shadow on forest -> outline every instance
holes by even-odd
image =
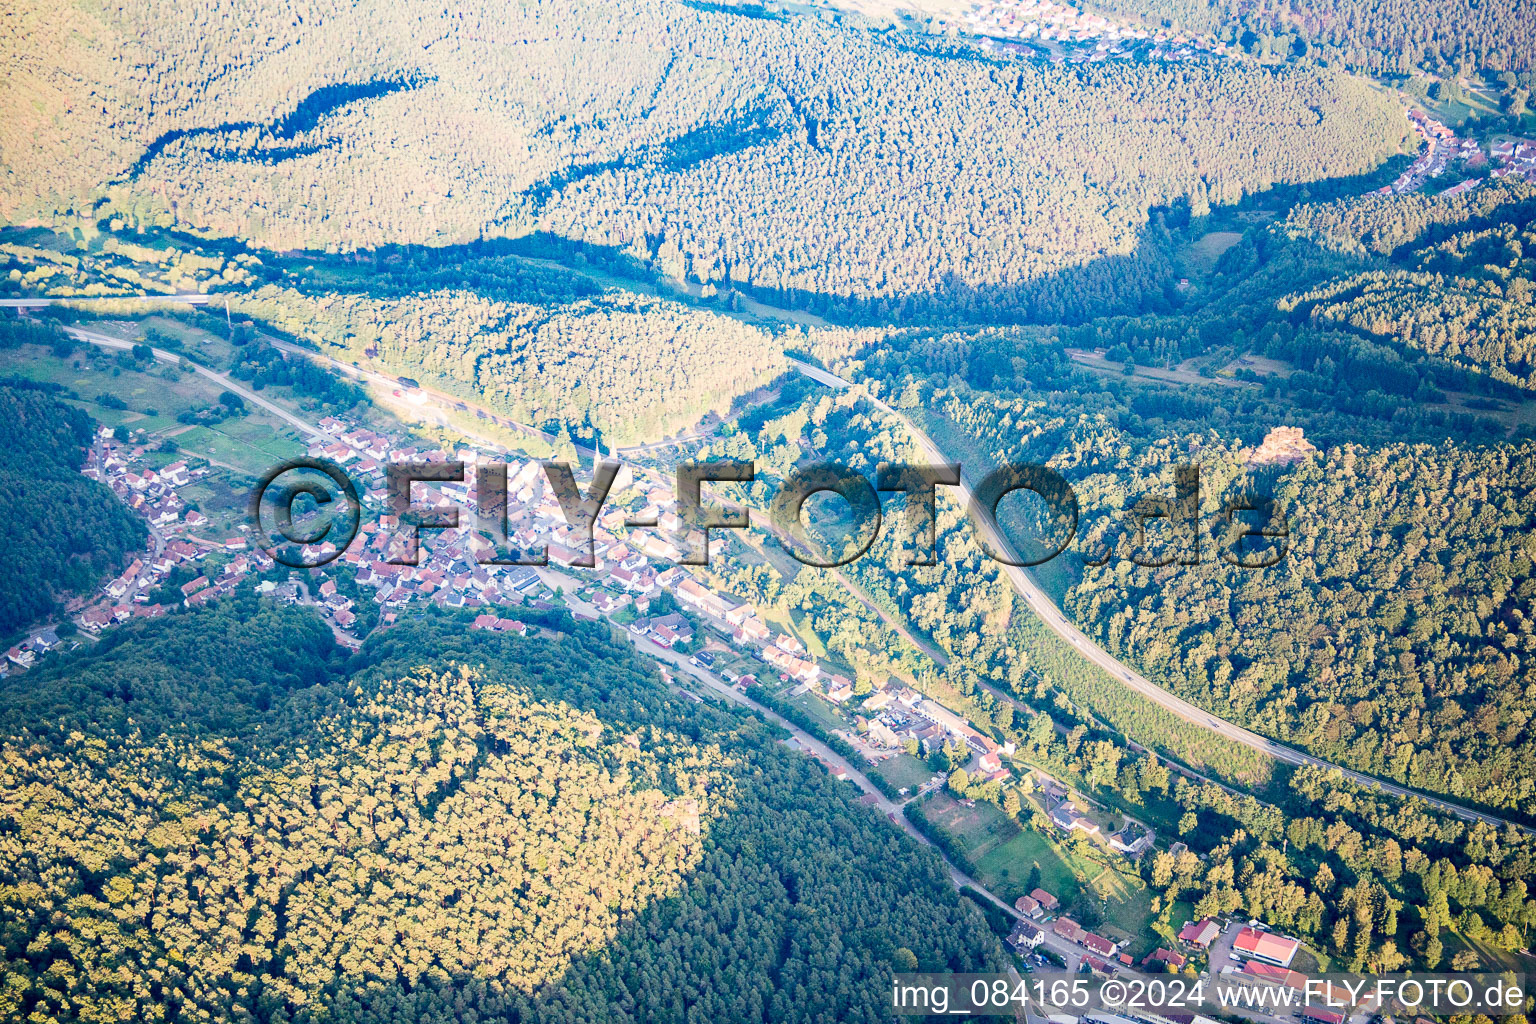
[[[939,858],[884,821],[810,759],[778,742],[778,730],[757,718],[687,701],[668,691],[649,664],[600,625],[579,623],[563,613],[525,610],[521,617],[559,632],[554,641],[529,640],[469,630],[467,616],[409,623],[374,636],[356,656],[322,648],[330,637],[319,617],[306,610],[212,607],[123,629],[108,651],[77,656],[20,686],[0,685],[0,713],[8,719],[62,697],[81,718],[32,733],[63,745],[73,725],[101,721],[108,727],[86,731],[112,741],[112,733],[170,750],[161,736],[229,752],[223,772],[157,780],[150,770],[145,786],[228,802],[288,749],[325,758],[338,734],[312,728],[326,713],[368,691],[370,677],[399,678],[424,665],[467,664],[551,702],[596,715],[613,737],[655,729],[686,739],[699,749],[721,743],[731,787],[715,817],[703,820],[701,857],[669,894],[618,918],[614,936],[570,960],[534,994],[509,993],[495,978],[431,973],[410,985],[401,978],[337,974],[293,979],[310,987],[309,1007],[335,1009],[335,1019],[461,1019],[471,1009],[483,1019],[585,1021],[602,1019],[685,1020],[841,1019],[850,1005],[882,1005],[896,948],[912,949],[926,970],[998,969],[995,945],[977,908],[955,894]],[[246,715],[250,696],[285,652],[299,668],[292,688],[278,690],[259,713]],[[459,901],[426,885],[392,891],[394,906],[428,914]],[[250,996],[254,1020],[276,1020],[281,1001]],[[163,687],[130,692],[109,683],[118,678],[130,689],[148,672],[163,676]],[[276,907],[274,950],[286,940],[286,897]],[[104,884],[121,865],[91,873],[94,885]],[[808,998],[827,1001],[821,1013],[792,1003]],[[261,970],[282,970],[287,957],[279,956]]]
[[[136,180],[154,159],[158,157],[171,145],[182,140],[211,138],[258,129],[265,135],[278,140],[288,140],[316,126],[321,118],[350,104],[420,87],[434,80],[430,76],[406,75],[358,83],[339,83],[318,88],[305,97],[292,112],[265,124],[257,122],[227,122],[211,127],[168,130],[151,142],[125,175],[125,180]],[[211,152],[218,160],[228,161],[250,159],[273,163],[314,152],[315,147],[281,147],[272,149],[221,149]]]
[[[768,118],[745,116],[726,122],[707,125],[691,130],[661,146],[619,158],[575,166],[541,181],[524,191],[519,198],[526,203],[541,204],[570,185],[610,171],[644,168],[664,173],[674,173],[686,170],[704,161],[721,155],[741,152],[776,140],[786,134],[787,128],[782,118],[773,118],[776,111],[768,109],[758,112]]]
[[[1360,333],[1341,328],[1328,332],[1316,357],[1339,367],[1337,385],[1347,392],[1366,379],[1382,397],[1350,403],[1329,396],[1326,378],[1296,377],[1314,385],[1306,391],[1134,379],[1065,362],[1056,375],[1036,373],[1037,340],[1004,335],[976,338],[962,346],[940,344],[945,332],[988,321],[987,313],[1015,291],[952,285],[947,291],[875,302],[879,316],[871,316],[870,302],[816,294],[764,291],[729,282],[712,298],[663,275],[625,249],[595,245],[544,232],[512,238],[482,239],[451,246],[395,245],[345,254],[304,251],[266,254],[261,272],[305,294],[319,296],[336,290],[396,299],[437,289],[464,290],[488,299],[550,306],[598,296],[610,285],[648,293],[711,311],[765,322],[850,325],[883,322],[907,333],[896,353],[921,342],[962,362],[937,372],[981,390],[1007,391],[1017,383],[1039,390],[1103,395],[1122,421],[1167,425],[1169,430],[1198,429],[1223,408],[1229,425],[1249,423],[1253,431],[1297,414],[1308,422],[1308,433],[1318,444],[1412,438],[1487,443],[1505,438],[1508,429],[1491,416],[1428,410],[1406,424],[1397,410],[1413,407],[1421,377],[1432,372],[1447,388],[1500,401],[1524,401],[1517,389],[1377,338],[1363,338],[1365,349],[1354,347]],[[1153,338],[1161,328],[1153,319],[1188,312],[1243,326],[1256,314],[1238,267],[1221,266],[1236,284],[1204,305],[1188,305],[1180,287],[1174,251],[1190,225],[1187,210],[1161,210],[1135,252],[1067,269],[1027,285],[1033,294],[998,326],[1039,324],[1063,345],[1093,346],[1093,323],[1118,316],[1150,318],[1144,329]],[[1310,243],[1291,243],[1314,251],[1298,262],[1298,274],[1317,273],[1317,278],[1286,279],[1287,293],[1333,273],[1337,260]],[[1055,320],[1041,315],[1041,306],[1070,305],[1076,314]],[[570,424],[582,443],[601,441],[591,424]],[[942,317],[918,311],[935,303],[947,311]],[[1033,374],[1015,379],[1021,357]],[[862,359],[866,352],[851,347],[845,355]],[[1305,306],[1289,320],[1305,322]],[[1235,246],[1227,260],[1245,255]],[[926,372],[911,364],[903,372]]]
[[[1362,194],[1393,175],[1396,161],[1366,175],[1298,185],[1281,185],[1195,220],[1186,204],[1154,209],[1132,252],[1094,258],[1027,282],[981,287],[950,278],[929,292],[874,298],[757,287],[725,277],[714,283],[720,293],[705,298],[701,284],[667,278],[628,248],[590,243],[543,232],[472,240],[450,245],[394,244],[340,255],[307,249],[265,254],[259,272],[309,295],[343,291],[394,299],[437,289],[465,290],[485,298],[547,306],[595,296],[610,285],[644,291],[717,312],[782,323],[891,326],[910,332],[905,343],[979,325],[1039,325],[1068,345],[1095,346],[1093,327],[1117,317],[1213,317],[1206,351],[1235,341],[1230,335],[1255,328],[1266,296],[1248,295],[1248,275],[1261,269],[1256,253],[1272,245],[1261,226],[1224,254],[1209,274],[1221,287],[1187,289],[1184,248],[1205,231],[1262,223],[1297,202]],[[1417,386],[1430,375],[1455,380],[1450,389],[1494,400],[1520,400],[1483,375],[1450,369],[1416,351],[1363,338],[1388,358],[1362,361],[1340,341],[1351,334],[1340,328],[1316,362],[1355,367],[1332,378],[1294,377],[1317,385],[1300,392],[1289,377],[1267,398],[1240,388],[1217,394],[1214,385],[1124,380],[1078,367],[1051,380],[1016,375],[1019,358],[1030,354],[1016,339],[989,340],[944,351],[962,364],[939,371],[979,389],[1006,391],[1017,382],[1037,390],[1108,393],[1123,422],[1165,424],[1171,431],[1201,423],[1219,406],[1231,414],[1226,422],[1268,423],[1297,413],[1320,443],[1405,437],[1496,442],[1510,430],[1491,417],[1458,410],[1423,410],[1416,405]],[[620,167],[685,167],[723,151],[744,150],[781,136],[796,120],[807,134],[816,131],[797,112],[773,109],[721,124],[705,126],[652,150],[572,170],[518,197],[536,206],[574,181]],[[1342,258],[1307,243],[1291,243],[1291,262],[1265,279],[1261,287],[1298,291],[1339,272]],[[398,80],[318,91],[272,130],[297,131],[346,101],[413,85]],[[1165,326],[1150,322],[1128,329],[1152,346]],[[208,248],[242,251],[239,241],[186,238]],[[1340,403],[1329,396],[1367,380],[1356,399]],[[590,424],[570,424],[585,443],[602,441]],[[645,252],[655,252],[662,238],[643,239]],[[400,366],[395,372],[426,372],[422,367]],[[1414,410],[1408,427],[1398,409]],[[1304,309],[1290,318],[1292,325],[1305,321]]]

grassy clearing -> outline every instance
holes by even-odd
[[[249,492],[220,476],[209,475],[179,490],[181,496],[209,518],[209,524],[194,531],[198,535],[213,539],[229,535],[249,522],[247,506]]]
[[[1037,879],[1035,883],[1063,899],[1068,899],[1081,888],[1079,873],[1050,840],[1034,830],[1019,829],[1013,837],[995,847],[977,862],[978,870],[996,885],[998,895],[1010,901],[1030,892],[1030,879]]]
[[[1207,275],[1213,272],[1220,256],[1243,239],[1242,233],[1235,231],[1212,230],[1206,233],[1184,248],[1181,254],[1189,269],[1202,275]]]
[[[928,820],[960,841],[973,862],[993,847],[1011,837],[1019,829],[999,809],[985,802],[977,802],[974,807],[966,807],[945,791],[935,795],[924,808]]]
[[[904,752],[882,762],[875,770],[883,778],[897,789],[906,788],[913,791],[930,779],[934,773],[928,765],[919,759]]]
[[[1178,900],[1166,912],[1158,917],[1149,927],[1161,940],[1164,947],[1171,949],[1176,949],[1177,935],[1184,922],[1193,920],[1194,906],[1192,902],[1185,900]]]
[[[1038,884],[1054,894],[1067,906],[1067,912],[1098,923],[1095,927],[1104,935],[1122,941],[1131,941],[1133,953],[1138,955],[1152,946],[1144,936],[1152,921],[1151,893],[1129,866],[1013,822],[993,805],[980,802],[968,809],[945,793],[937,794],[924,808],[929,820],[960,841],[982,884],[1001,898],[1011,902]]]
[[[851,730],[851,724],[835,713],[825,700],[806,692],[790,701],[802,708],[815,720],[829,730]]]
[[[278,462],[302,453],[305,447],[292,434],[281,433],[264,424],[248,424],[238,420],[231,420],[214,426],[197,426],[175,437],[176,443],[185,451],[252,476],[260,476]]]

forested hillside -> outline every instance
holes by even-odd
[[[0,522],[0,636],[58,611],[69,597],[93,590],[104,577],[121,569],[133,552],[143,548],[146,527],[104,486],[79,474],[95,426],[85,413],[25,381],[0,382],[0,470],[0,506],[7,510]],[[22,334],[0,323],[0,344],[19,340]]]
[[[1517,179],[1510,179],[1456,195],[1412,193],[1402,195],[1350,197],[1331,201],[1299,204],[1288,211],[1282,226],[1287,237],[1308,239],[1329,250],[1351,254],[1389,256],[1439,225],[1481,224],[1500,221],[1529,223],[1536,200],[1536,187]]]
[[[1263,68],[1239,62],[1178,66],[1133,63],[1071,68],[924,52],[811,19],[757,19],[667,0],[589,3],[494,5],[454,12],[418,3],[336,8],[183,11],[154,3],[98,13],[53,56],[9,52],[11,108],[37,111],[17,127],[52,135],[89,134],[89,145],[5,145],[4,215],[13,218],[60,207],[117,216],[129,223],[176,223],[283,249],[342,250],[391,243],[438,244],[542,231],[637,257],[676,277],[741,285],[835,311],[854,301],[863,315],[910,315],[942,310],[1017,316],[1065,316],[1163,294],[1169,270],[1137,245],[1150,207],[1186,201],[1198,211],[1277,184],[1365,172],[1400,147],[1407,125],[1386,96],[1349,76],[1318,68]]]
[[[1521,807],[1535,794],[1536,737],[1530,728],[1534,708],[1524,682],[1536,645],[1528,610],[1536,589],[1530,528],[1536,521],[1536,446],[1479,449],[1442,445],[1339,446],[1291,471],[1273,491],[1287,511],[1292,550],[1274,570],[1243,570],[1223,563],[1211,540],[1203,565],[1147,571],[1118,563],[1086,568],[1069,604],[1076,620],[1092,624],[1107,644],[1183,696],[1265,733],[1376,775],[1504,807]],[[1207,446],[1199,455],[1209,496],[1202,511],[1207,524],[1219,520],[1224,480],[1243,478],[1242,462]],[[1122,495],[1172,489],[1170,481],[1142,477],[1088,480],[1084,490],[1112,509]],[[1184,458],[1188,448],[1145,452],[1134,472]]]
[[[864,349],[820,348],[852,372],[883,381],[894,401],[924,418],[950,453],[975,468],[1010,460],[1048,460],[1074,482],[1083,508],[1078,540],[1055,572],[1069,613],[1112,651],[1172,691],[1259,731],[1368,773],[1503,808],[1521,809],[1536,792],[1536,713],[1527,684],[1536,642],[1527,608],[1536,588],[1533,408],[1521,315],[1532,284],[1529,186],[1508,183],[1463,197],[1385,202],[1367,199],[1298,206],[1278,226],[1257,226],[1227,251],[1179,313],[1102,318],[1074,327],[892,333],[864,340]],[[1200,565],[1144,569],[1126,560],[1127,510],[1145,494],[1172,494],[1174,463],[1201,465],[1203,559]],[[1291,530],[1290,555],[1273,569],[1245,570],[1222,561],[1218,525],[1224,500],[1242,492],[1279,498]],[[1277,426],[1298,426],[1317,451],[1292,466],[1259,455],[1260,442]],[[917,594],[911,604],[923,628],[947,630],[951,613],[929,614],[930,595]],[[1088,369],[1066,347],[1103,353],[1109,369]],[[1100,714],[1131,716],[1112,692],[1097,694]],[[1184,376],[1148,378],[1137,367]]]
[[[932,566],[910,566],[911,524],[894,508],[868,554],[843,568],[784,573],[777,564],[720,559],[710,569],[731,592],[750,596],[758,606],[794,610],[863,680],[913,670],[917,687],[963,715],[1000,743],[1015,743],[1014,762],[1038,767],[1110,806],[1133,807],[1136,818],[1191,847],[1141,858],[1141,875],[1156,893],[1153,911],[1173,927],[1190,917],[1241,912],[1303,937],[1340,969],[1392,970],[1407,966],[1468,968],[1492,948],[1516,950],[1536,913],[1530,894],[1533,837],[1511,826],[1500,829],[1351,783],[1330,770],[1290,769],[1127,693],[1116,678],[1096,668],[1022,609],[995,562],[985,556],[964,510],[941,488],[936,527],[940,556]],[[878,463],[922,460],[901,422],[851,391],[794,394],[787,387],[772,407],[742,418],[740,431],[711,445],[711,455],[758,459],[759,480],[731,496],[761,502],[792,463],[838,462],[868,475]],[[1146,442],[1128,432],[1084,436],[1068,466],[1099,526],[1109,485],[1125,476],[1124,459]],[[964,773],[949,780],[956,795],[991,804],[1026,830],[1053,830],[1023,786],[1012,790]],[[961,403],[912,379],[891,400],[929,421],[973,428]],[[1022,432],[1029,453],[1037,426],[1050,427],[1043,412],[991,393],[976,396],[979,411],[1001,404],[1005,432]],[[890,611],[949,660],[925,664],[863,597]],[[1241,787],[1239,791],[1179,776],[1148,749]],[[1207,612],[1220,628],[1221,610],[1203,606],[1201,589],[1180,591],[1194,631]],[[1104,911],[1105,924],[1123,925],[1123,916],[1070,892],[1072,918]],[[1115,397],[1086,375],[1062,380],[1102,399]],[[954,427],[941,434],[950,450],[977,464]],[[811,442],[810,450],[785,451],[785,434]],[[1515,753],[1495,765],[1512,779]],[[846,524],[832,523],[828,534],[835,546]],[[1223,465],[1212,458],[1205,466],[1219,482]],[[1136,491],[1152,482],[1139,474],[1126,485]]]
[[[1536,198],[1500,205],[1479,218],[1474,209],[1449,222],[1462,227],[1453,233],[1442,228],[1443,240],[1416,243],[1412,252],[1398,259],[1399,267],[1361,273],[1285,299],[1282,308],[1306,312],[1320,325],[1342,326],[1447,360],[1452,364],[1525,389],[1536,388],[1536,232]]]
[[[771,334],[722,315],[626,293],[559,305],[506,302],[461,289],[413,293],[397,299],[334,292],[312,297],[290,288],[267,287],[235,300],[234,308],[346,360],[372,359],[401,373],[435,374],[464,386],[474,397],[524,423],[566,423],[611,445],[658,438],[695,424],[706,412],[728,413],[732,399],[770,380],[785,368],[780,348]]]
[[[97,653],[1,687],[0,896],[6,919],[0,1013],[9,1019],[439,1020],[746,1020],[881,1020],[895,964],[946,970],[999,969],[1001,952],[976,909],[953,892],[939,860],[866,810],[810,760],[779,745],[764,724],[679,700],[605,628],[551,618],[552,640],[470,635],[456,624],[397,626],[346,662],[315,615],[263,605],[246,592],[217,607],[117,633]]]

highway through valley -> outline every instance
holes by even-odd
[[[1337,770],[1353,782],[1401,797],[1414,797],[1468,821],[1479,821],[1498,826],[1512,824],[1527,832],[1536,833],[1524,825],[1435,796],[1424,794],[1338,765],[1257,734],[1201,708],[1152,683],[1133,668],[1120,661],[1072,624],[1024,568],[998,563],[1003,574],[1035,615],[1083,658],[1105,671],[1117,682],[1187,722],[1283,762]],[[900,422],[917,442],[925,458],[936,464],[951,462],[915,421],[856,383],[802,361],[790,359],[790,367],[811,379],[836,390],[855,390],[875,408]],[[1020,558],[988,510],[979,509],[971,482],[962,468],[960,494],[990,548],[1016,561]]]
[[[1260,735],[1197,706],[1160,687],[1097,644],[1068,620],[1062,611],[1039,587],[1025,568],[999,563],[1001,572],[1034,614],[1084,659],[1099,667],[1119,684],[1195,726],[1286,763],[1336,770],[1351,781],[1402,798],[1415,798],[1467,821],[1513,826],[1533,835],[1536,830],[1517,822],[1355,771]],[[925,458],[936,464],[950,462],[932,438],[912,419],[856,382],[791,357],[787,362],[791,369],[831,389],[855,391],[876,409],[901,423],[916,441]],[[1020,558],[988,510],[979,510],[971,481],[962,469],[960,488],[961,497],[990,548],[1016,561]],[[315,426],[306,423],[260,397],[227,376],[187,360],[194,370],[298,427],[304,433],[332,440]],[[324,355],[271,338],[286,354],[319,360],[355,378],[371,379],[376,384],[398,386],[398,382],[379,373],[354,367]],[[482,415],[500,424],[548,438],[541,430],[512,422],[459,398],[423,389],[430,397]],[[115,348],[130,348],[129,342],[76,327],[64,328],[79,340]],[[143,301],[206,302],[208,296],[145,296]],[[38,306],[60,299],[7,300],[9,305]],[[155,349],[155,358],[167,361],[180,360],[181,356]]]

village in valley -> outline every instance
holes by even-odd
[[[983,51],[1032,56],[1042,52],[1056,62],[1089,63],[1137,58],[1158,61],[1187,61],[1212,56],[1217,50],[1208,40],[1177,31],[1122,24],[1104,16],[1050,0],[982,0],[962,17],[965,31],[980,38]]]
[[[1432,187],[1430,183],[1457,168],[1469,175],[1439,191],[1440,195],[1452,196],[1471,191],[1482,183],[1485,170],[1489,179],[1513,178],[1536,182],[1536,140],[1502,137],[1485,148],[1476,139],[1457,135],[1453,129],[1420,109],[1412,107],[1407,115],[1414,132],[1425,144],[1424,150],[1395,180],[1370,194],[1382,196],[1399,195]]]
[[[1291,956],[1269,955],[1275,941],[1257,925],[1201,920],[1149,943],[1144,921],[1084,925],[1051,889],[1089,883],[1134,901],[1135,863],[1159,842],[1153,828],[1083,795],[994,740],[908,679],[866,679],[813,653],[792,625],[711,584],[709,572],[681,563],[698,536],[690,537],[666,478],[651,468],[625,465],[596,521],[569,523],[538,459],[478,442],[433,445],[405,428],[333,413],[314,423],[305,454],[344,468],[362,496],[358,533],[343,551],[324,541],[300,548],[306,562],[325,561],[319,569],[292,570],[275,561],[244,515],[201,511],[188,495],[225,470],[166,445],[149,432],[102,426],[95,436],[82,472],[106,485],[147,523],[148,546],[122,573],[71,612],[80,643],[125,624],[213,602],[249,583],[272,600],[312,606],[326,619],[340,644],[357,649],[369,633],[430,609],[464,614],[468,628],[521,635],[549,627],[524,622],[525,609],[564,610],[580,620],[606,618],[660,665],[663,678],[691,700],[712,699],[727,688],[745,701],[794,706],[863,759],[862,766],[792,738],[836,776],[880,778],[894,823],[909,804],[921,803],[930,821],[959,834],[997,809],[953,788],[954,768],[977,784],[1015,792],[1035,828],[1012,827],[992,853],[974,850],[993,890],[1007,894],[1017,921],[1008,941],[1026,969],[1053,964],[1106,974],[1125,969],[1180,971],[1203,959],[1259,984],[1295,984]],[[462,529],[421,529],[414,560],[406,532],[383,498],[391,462],[464,462],[461,480],[414,484],[412,511],[440,516],[457,509]],[[476,468],[489,462],[506,465],[507,545],[525,564],[505,564],[509,551],[468,525],[477,517]],[[56,626],[37,630],[7,652],[8,669],[21,672],[66,644]],[[1213,948],[1229,940],[1242,965],[1218,964]],[[1022,857],[1037,865],[1029,872],[992,868]],[[734,542],[721,531],[709,538],[712,557]],[[1165,846],[1176,856],[1195,856],[1175,841]],[[1252,933],[1267,936],[1250,952],[1245,944]],[[655,527],[628,528],[627,521],[655,521]]]

